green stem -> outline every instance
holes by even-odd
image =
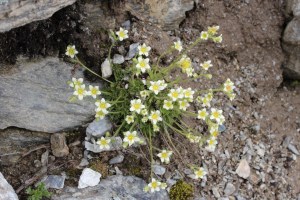
[[[125,125],[126,121],[124,120],[120,126],[119,126],[117,130],[114,134],[113,136],[114,138],[117,134],[118,135],[119,132],[124,125]]]
[[[105,81],[109,83],[113,83],[112,82],[106,79],[95,72],[87,67],[76,57],[75,56],[76,59],[74,61],[79,64],[84,68],[90,72],[91,73],[95,75]]]
[[[151,179],[153,176],[153,151],[152,140],[152,136],[150,128],[149,130],[149,139],[150,153],[151,167]]]

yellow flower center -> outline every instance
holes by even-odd
[[[167,152],[163,152],[162,154],[161,152],[161,158],[168,158],[168,153]]]
[[[166,106],[168,107],[172,107],[172,103],[170,102],[166,102]]]
[[[206,112],[204,111],[202,111],[198,114],[202,117],[206,117]]]
[[[151,187],[153,188],[157,188],[158,186],[158,185],[156,181],[155,181],[151,183]]]
[[[154,86],[152,87],[154,91],[158,91],[159,89],[159,85],[155,84],[156,85],[152,85]]]
[[[119,33],[119,37],[124,38],[126,35],[124,31],[120,31]]]
[[[100,144],[104,146],[108,144],[106,140],[104,139],[105,140],[100,140]]]
[[[139,63],[141,67],[141,68],[145,68],[146,67],[146,63],[143,59],[143,61],[139,61],[141,62]]]
[[[208,144],[210,145],[214,145],[215,141],[213,140],[209,140]]]
[[[143,53],[147,53],[147,47],[143,47],[145,46],[141,47],[140,51]]]
[[[133,104],[134,109],[137,110],[141,108],[141,104],[137,103],[135,104]]]
[[[178,98],[179,94],[179,93],[175,91],[175,92],[172,93],[172,97],[177,98]]]
[[[216,130],[212,132],[211,135],[215,137],[217,137],[219,134],[220,133]]]
[[[229,85],[227,85],[226,88],[227,91],[231,91],[232,89],[233,88]]]
[[[68,52],[70,55],[74,55],[75,53],[75,49],[73,48],[69,48]]]
[[[196,173],[197,176],[202,177],[204,174],[202,170],[198,170]]]
[[[84,93],[84,89],[80,88],[79,87],[77,91],[79,95],[83,95]]]
[[[152,113],[152,118],[153,120],[157,120],[159,117],[159,115],[155,113],[153,115]]]
[[[92,94],[95,95],[97,94],[98,90],[95,88],[94,87],[91,91]]]
[[[213,112],[212,114],[214,117],[215,118],[219,118],[220,114],[217,112]]]
[[[190,68],[191,64],[191,63],[188,59],[184,59],[181,63],[181,68],[185,70],[189,68]]]
[[[106,103],[105,102],[101,102],[99,105],[100,108],[102,109],[106,109]]]
[[[134,140],[135,136],[131,134],[127,136],[128,140],[130,141]]]
[[[217,27],[210,27],[209,26],[208,31],[211,35],[215,35],[217,32]]]

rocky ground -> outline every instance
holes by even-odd
[[[110,28],[116,28],[121,25],[130,28],[130,41],[125,42],[123,46],[113,50],[113,53],[126,54],[130,43],[144,41],[153,47],[153,58],[164,51],[176,38],[180,38],[184,44],[189,44],[208,26],[218,24],[223,35],[223,43],[217,46],[211,43],[201,44],[189,53],[196,67],[202,60],[211,59],[214,64],[212,71],[213,79],[209,82],[191,82],[186,85],[196,88],[203,87],[213,87],[222,83],[229,78],[237,85],[237,95],[236,101],[215,101],[225,111],[226,119],[225,130],[222,134],[215,152],[210,153],[190,143],[179,136],[173,135],[173,140],[182,156],[174,156],[174,164],[167,166],[161,165],[157,166],[157,174],[170,185],[174,184],[177,180],[182,179],[195,186],[194,199],[300,199],[300,193],[299,153],[300,147],[300,83],[282,78],[282,65],[285,61],[285,55],[281,47],[281,40],[284,27],[290,18],[283,9],[285,4],[280,1],[214,1],[204,0],[194,4],[194,8],[186,13],[186,17],[175,31],[162,31],[175,24],[161,23],[159,28],[156,21],[147,17],[147,13],[138,12],[139,7],[126,6],[122,3],[95,3],[95,1],[81,1],[54,14],[50,19],[33,23],[6,33],[1,33],[0,43],[1,51],[0,55],[3,72],[0,76],[0,81],[15,80],[17,78],[6,79],[8,74],[20,55],[36,58],[52,56],[63,57],[66,46],[71,43],[76,44],[84,60],[97,71],[107,55],[107,45],[109,41],[104,30]],[[92,120],[92,115],[85,114],[79,121],[83,126],[71,129],[72,123],[65,126],[66,143],[63,137],[54,140],[51,149],[50,138],[54,135],[43,132],[57,132],[57,128],[46,123],[41,131],[38,122],[32,126],[19,119],[17,127],[24,126],[33,131],[16,128],[9,128],[0,132],[0,151],[0,171],[17,192],[21,199],[26,199],[25,188],[43,179],[48,184],[55,178],[55,189],[49,189],[55,194],[54,199],[68,199],[76,192],[79,199],[98,192],[104,187],[110,187],[115,182],[124,182],[124,187],[117,189],[132,198],[141,199],[167,199],[165,192],[157,196],[139,197],[144,182],[136,177],[140,177],[147,181],[149,174],[149,164],[145,155],[147,149],[143,147],[97,153],[88,152],[83,143],[86,139],[86,122]],[[100,185],[93,189],[77,190],[80,175],[86,166],[102,174]],[[199,182],[189,178],[191,171],[187,169],[187,164],[197,163],[206,167],[209,171],[207,178]],[[2,120],[0,126],[13,127],[14,121]],[[99,17],[97,8],[101,10],[102,23],[98,24],[91,19]],[[61,114],[57,111],[50,114],[53,123],[58,123],[56,117]],[[129,185],[137,182],[136,193],[130,193]],[[60,96],[53,100],[59,105],[65,96]],[[162,138],[157,138],[156,145],[163,145]],[[96,77],[86,74],[89,81],[94,81]],[[106,131],[110,126],[94,128]],[[26,109],[40,110],[27,104]],[[66,114],[76,113],[74,108]],[[25,32],[27,39],[19,36]],[[59,72],[66,77],[68,72]],[[73,65],[69,65],[70,76]],[[114,193],[116,189],[112,189],[108,194]],[[53,75],[48,70],[43,73]],[[123,10],[130,10],[130,15]],[[94,131],[87,131],[89,136]],[[49,84],[47,81],[39,84]],[[59,81],[58,87],[62,88]],[[12,105],[18,105],[17,101]],[[37,114],[36,119],[41,118]],[[195,125],[194,121],[189,124]],[[131,175],[126,177],[121,175]]]

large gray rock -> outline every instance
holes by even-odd
[[[16,0],[0,0],[0,32],[5,32],[17,27],[19,27],[34,21],[46,19],[50,17],[57,11],[69,5],[73,4],[77,0],[28,0],[24,1]]]
[[[143,191],[144,186],[145,188],[146,182],[139,178],[132,176],[127,176],[117,175],[115,176],[111,176],[106,179],[101,180],[101,182],[96,186],[83,189],[72,188],[68,188],[64,190],[61,194],[53,196],[52,199],[55,200],[108,200],[112,199],[119,200],[168,200],[169,198],[166,191],[162,191],[153,193],[147,193]]]
[[[300,14],[300,0],[287,0],[286,3],[286,14],[288,15],[299,16]]]
[[[37,131],[53,133],[78,126],[93,119],[94,115],[94,103],[85,100],[81,101],[71,102],[69,100],[74,90],[67,85],[67,81],[72,79],[72,65],[66,63],[54,57],[49,57],[43,59],[33,60],[29,61],[25,60],[14,66],[9,70],[0,71],[0,129],[4,129],[11,126]],[[82,71],[77,71],[73,77],[83,77]]]
[[[179,25],[185,17],[186,12],[193,9],[194,5],[194,0],[162,0],[158,2],[157,0],[144,0],[146,1],[129,0],[126,5],[126,9],[133,15],[142,20],[146,21],[150,21],[160,26],[165,30],[173,30],[179,27]]]
[[[9,184],[3,176],[1,172],[0,173],[0,200],[17,200],[19,199],[11,185]]]

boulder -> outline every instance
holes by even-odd
[[[0,199],[3,200],[17,200],[19,199],[17,195],[12,187],[6,180],[0,171]]]
[[[46,19],[50,17],[57,11],[69,5],[73,4],[77,0],[28,0],[24,1],[14,0],[0,0],[0,32],[5,32],[17,27],[19,27],[29,23],[35,21]]]
[[[43,59],[31,60],[19,60],[17,64],[9,69],[0,71],[0,129],[4,129],[11,126],[22,128],[34,131],[53,133],[78,126],[90,121],[94,118],[94,104],[87,100],[71,102],[69,100],[73,93],[73,89],[68,86],[67,81],[74,77],[83,77],[82,71],[76,70],[75,74],[72,74],[73,66],[62,61],[55,57],[48,57]],[[6,68],[1,65],[0,69]]]
[[[180,23],[184,20],[186,12],[192,10],[194,7],[194,0],[162,0],[158,2],[157,0],[147,0],[143,1],[133,0],[129,0],[126,4],[126,9],[133,15],[141,20],[145,21],[149,21],[154,23],[161,27],[164,30],[173,30],[178,28]]]
[[[114,175],[116,176],[111,176],[106,179],[101,180],[99,184],[95,186],[82,189],[72,188],[69,187],[67,188],[59,194],[52,197],[53,200],[101,200],[111,199],[134,200],[168,200],[169,198],[166,191],[161,191],[153,193],[147,193],[142,190],[146,186],[146,182],[138,177],[130,176]]]

